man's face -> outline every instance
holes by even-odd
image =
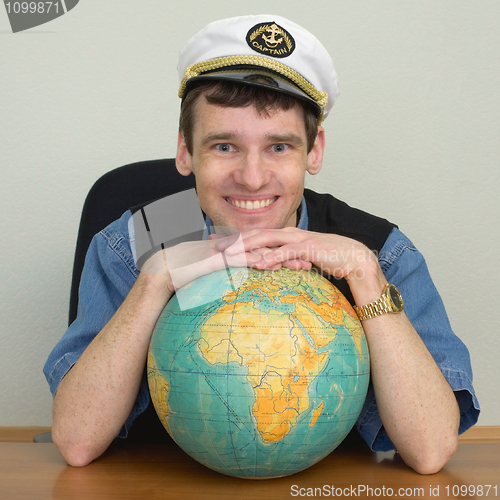
[[[316,173],[320,170],[324,145],[324,132],[321,127],[313,148],[308,155],[306,134],[302,109],[298,105],[287,111],[280,110],[272,111],[269,116],[259,115],[253,106],[241,108],[228,108],[210,104],[200,95],[195,105],[196,120],[193,132],[193,155],[188,152],[182,134],[179,134],[177,167],[181,174],[187,175],[191,172],[195,174],[198,198],[201,207],[217,226],[228,226],[244,231],[252,229],[279,228],[297,225],[296,213],[303,195],[305,172]]]

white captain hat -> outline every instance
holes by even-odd
[[[224,19],[210,23],[190,39],[180,51],[178,68],[179,74],[179,97],[183,98],[195,83],[201,80],[216,79],[238,80],[243,83],[267,87],[303,98],[313,104],[317,110],[321,121],[325,119],[339,95],[338,79],[330,55],[318,39],[308,31],[295,23],[277,15],[254,15]]]

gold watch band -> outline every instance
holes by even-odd
[[[376,301],[364,306],[354,306],[355,311],[358,316],[359,320],[364,320],[372,318],[385,313],[392,312],[392,310],[385,296],[383,296]]]
[[[400,293],[394,285],[386,284],[381,297],[377,300],[369,304],[362,306],[354,306],[354,309],[360,320],[365,320],[387,313],[393,313],[403,311],[403,300]]]

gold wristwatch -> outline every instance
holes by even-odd
[[[395,286],[391,284],[386,284],[381,298],[367,305],[361,306],[355,306],[353,307],[358,316],[359,320],[369,319],[385,313],[395,313],[403,311],[403,300],[401,294]]]

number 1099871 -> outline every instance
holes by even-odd
[[[28,14],[26,13],[36,14],[34,13],[43,14],[54,13],[59,14],[60,2],[53,2],[46,1],[42,2],[9,2],[5,3],[7,10],[8,14],[14,13],[15,14]]]

